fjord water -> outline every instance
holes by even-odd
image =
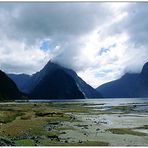
[[[107,107],[122,106],[135,105],[133,104],[143,105],[139,107],[137,107],[137,111],[138,109],[142,111],[143,110],[148,110],[148,106],[142,104],[148,104],[148,98],[106,98],[102,99],[98,98],[99,99],[67,99],[55,100],[57,99],[51,100],[52,99],[48,100],[43,100],[45,99],[40,100],[36,99],[37,100],[15,100],[15,102],[19,103],[23,102],[24,104],[24,102],[29,103],[27,102],[34,103],[45,103],[56,102],[61,104],[70,103],[70,104],[77,103],[81,103],[79,104],[86,103],[87,105],[87,107],[93,107],[95,108],[100,107],[98,108],[103,107]]]
[[[29,102],[69,102],[73,103],[77,102],[81,103],[85,103],[98,104],[96,103],[107,105],[114,106],[123,105],[123,104],[125,105],[129,103],[141,103],[148,102],[148,98],[106,98],[102,99],[98,98],[99,99],[52,99],[54,100],[50,99],[49,100],[41,99],[43,100],[37,99],[31,100],[27,100]],[[25,102],[26,100],[14,100],[17,102]]]

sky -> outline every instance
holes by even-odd
[[[0,69],[8,73],[21,73],[32,74],[42,69],[49,60],[68,68],[75,70],[79,76],[89,84],[95,88],[102,84],[119,78],[126,73],[138,73],[141,71],[142,67],[148,60],[148,3],[120,2],[63,2],[52,3],[46,2],[29,3],[27,2],[16,3],[6,2],[8,3],[0,2]]]

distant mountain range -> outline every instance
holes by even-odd
[[[102,98],[102,95],[84,81],[72,70],[63,67],[50,61],[49,61],[42,70],[30,76],[31,75],[21,74],[18,75],[14,74],[8,74],[8,75],[16,84],[20,91],[24,92],[24,93],[28,94],[29,98],[34,99],[75,99],[94,98]]]
[[[32,75],[20,74],[7,74],[7,76],[4,72],[0,71],[0,101],[6,100],[23,99],[26,97],[30,99],[74,99],[97,98],[121,98],[148,97],[148,62],[144,65],[142,70],[141,73],[134,74],[128,73],[123,76],[119,79],[102,85],[97,88],[96,90],[89,85],[78,76],[73,70],[65,68],[57,64],[53,63],[49,61],[42,70]]]
[[[148,61],[143,67],[143,68],[140,74],[132,74],[128,73],[123,76],[119,79],[102,85],[95,89],[98,91],[104,96],[102,97],[109,98],[125,98],[142,97],[148,97]]]
[[[0,70],[0,101],[11,100],[18,99],[22,98],[23,94],[19,91],[16,85],[5,73]]]

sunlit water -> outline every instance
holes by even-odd
[[[68,99],[52,100],[36,100],[38,99],[34,100],[30,100],[27,102],[45,102],[43,103],[50,102],[63,102],[78,103],[82,103],[93,104],[97,105],[98,103],[99,107],[101,103],[104,106],[116,106],[128,104],[139,104],[148,103],[148,98],[105,98],[103,99]],[[22,100],[16,100],[16,102],[26,102],[28,101]]]

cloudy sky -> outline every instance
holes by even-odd
[[[81,77],[88,83],[94,87],[96,87],[104,83],[121,77],[125,72],[140,72],[143,65],[148,59],[148,3],[142,3],[108,2],[79,3],[81,2],[61,3],[1,3],[0,4],[0,69],[8,73],[23,73],[32,74],[39,70],[50,60],[72,69],[76,71],[80,77]]]

